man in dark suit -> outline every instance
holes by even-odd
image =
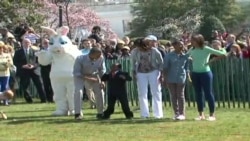
[[[106,110],[104,111],[102,119],[109,119],[111,114],[113,114],[116,100],[119,100],[121,104],[122,108],[123,111],[127,119],[129,119],[133,118],[133,114],[130,110],[127,96],[126,87],[126,81],[131,81],[132,79],[130,75],[126,72],[121,71],[121,64],[117,63],[116,63],[112,65],[111,72],[108,74],[104,74],[101,79],[103,81],[107,81],[108,83],[108,106]]]
[[[31,41],[28,39],[23,39],[22,44],[22,49],[17,50],[15,53],[13,60],[14,64],[17,68],[17,76],[20,77],[20,88],[22,92],[27,103],[32,103],[33,101],[31,96],[28,90],[28,87],[30,83],[30,80],[31,78],[36,88],[40,98],[42,104],[46,102],[46,97],[43,90],[42,85],[39,74],[38,68],[37,59],[35,55],[35,51],[31,48]]]
[[[53,102],[53,90],[51,85],[50,74],[51,68],[51,64],[45,66],[41,65],[40,64],[41,71],[41,75],[42,79],[45,92],[47,99],[48,102]],[[49,41],[48,39],[44,39],[42,43],[42,49],[47,51],[48,49]]]

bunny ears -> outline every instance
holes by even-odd
[[[69,31],[69,27],[67,26],[63,26],[61,27],[57,30],[57,34],[58,33],[61,35],[66,36],[67,35]]]
[[[69,31],[69,27],[67,26],[63,26],[58,29],[57,28],[57,33],[55,30],[48,27],[41,26],[41,28],[51,36],[55,35],[59,35],[66,36],[67,35]]]

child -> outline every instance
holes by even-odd
[[[111,72],[108,74],[104,74],[101,79],[103,81],[107,81],[108,85],[108,106],[106,110],[104,111],[102,119],[109,119],[111,114],[113,114],[116,100],[119,100],[121,104],[122,108],[123,111],[127,119],[131,119],[133,118],[133,114],[130,110],[127,96],[126,87],[126,81],[131,81],[132,79],[130,75],[126,72],[121,71],[121,64],[117,63],[114,63],[111,68]]]
[[[12,99],[14,96],[13,92],[11,90],[7,90],[3,92],[0,92],[0,100],[5,100]],[[1,111],[0,112],[0,118],[7,119],[7,118],[6,114]]]

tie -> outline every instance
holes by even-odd
[[[29,52],[29,50],[27,49],[25,49],[25,52],[27,63],[30,63]]]

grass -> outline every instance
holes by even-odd
[[[198,140],[207,141],[250,141],[250,114],[249,109],[229,109],[223,108],[217,109],[217,121],[213,122],[203,121],[194,121],[193,119],[197,114],[195,108],[187,108],[187,121],[174,121],[171,119],[173,115],[171,107],[164,108],[165,119],[139,119],[139,111],[137,107],[132,107],[136,118],[132,120],[126,120],[120,108],[117,107],[116,111],[110,120],[96,120],[95,117],[96,110],[88,109],[84,109],[84,119],[81,121],[75,121],[73,117],[54,117],[50,116],[55,107],[54,104],[40,104],[36,103],[32,104],[27,104],[21,103],[9,106],[0,106],[0,109],[4,111],[8,116],[8,120],[0,120],[0,141],[200,141]],[[88,107],[85,102],[84,107]]]

